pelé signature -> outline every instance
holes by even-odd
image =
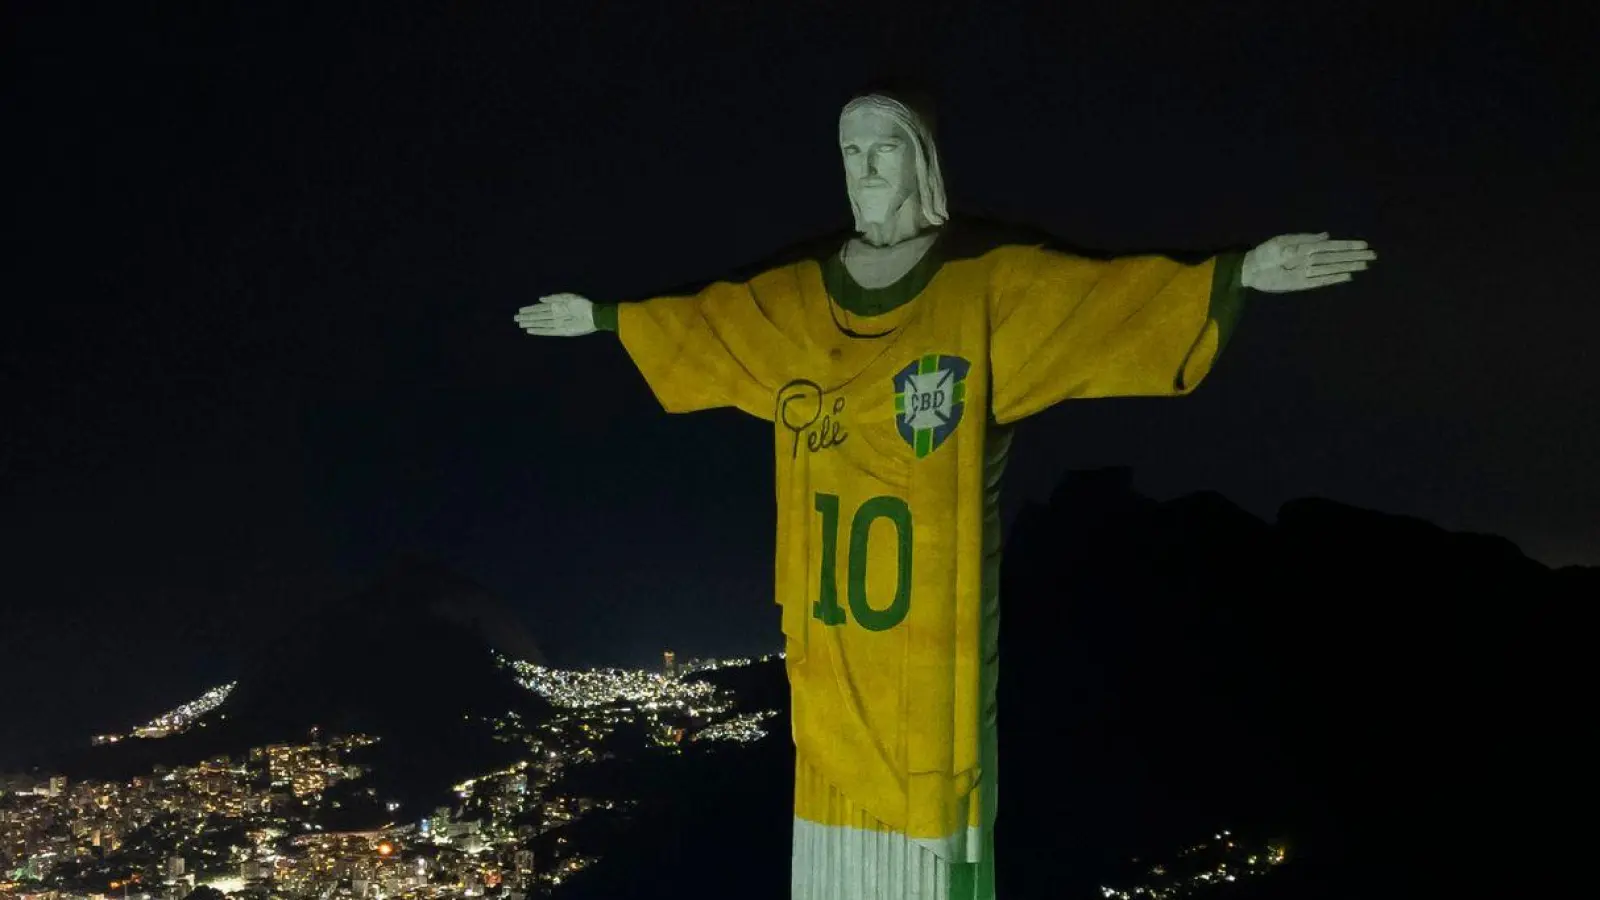
[[[809,451],[817,452],[843,443],[849,436],[837,417],[842,413],[845,403],[843,396],[834,399],[829,410],[824,412],[823,390],[816,382],[797,378],[781,387],[777,396],[777,417],[779,422],[793,433],[791,459],[797,455],[802,433]]]

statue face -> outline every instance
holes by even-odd
[[[908,134],[891,118],[875,110],[867,108],[853,111],[840,120],[840,144],[850,197],[866,222],[885,222],[909,199],[916,196],[918,190],[914,149]]]

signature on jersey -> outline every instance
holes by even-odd
[[[797,455],[802,437],[809,451],[818,452],[843,443],[849,436],[838,419],[846,404],[843,396],[834,398],[831,404],[825,404],[821,386],[809,380],[797,379],[784,385],[777,394],[777,420],[793,434],[791,459]]]

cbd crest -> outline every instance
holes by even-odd
[[[955,356],[929,353],[908,365],[894,376],[896,423],[900,435],[912,447],[917,458],[925,457],[941,446],[961,421],[965,405],[966,377],[970,368],[968,360]]]

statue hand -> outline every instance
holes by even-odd
[[[541,297],[539,303],[521,308],[515,318],[518,325],[530,334],[545,336],[578,336],[593,333],[596,329],[592,302],[583,296],[570,293],[559,293]]]
[[[1323,233],[1281,235],[1267,240],[1247,253],[1243,262],[1241,281],[1244,286],[1262,291],[1278,293],[1304,290],[1351,281],[1354,272],[1365,270],[1377,257],[1364,241],[1344,240],[1328,240],[1329,234]]]

